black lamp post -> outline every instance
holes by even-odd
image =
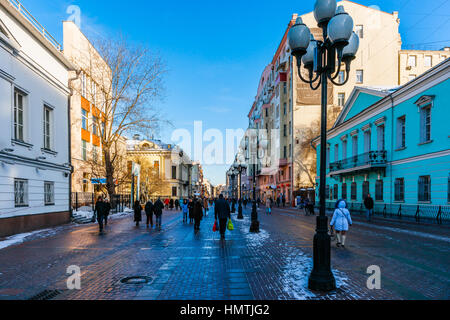
[[[353,32],[353,20],[344,10],[343,6],[337,7],[336,0],[317,0],[314,9],[314,16],[323,33],[323,41],[315,40],[311,34],[309,29],[302,21],[300,16],[290,30],[288,36],[291,53],[296,59],[300,79],[309,84],[312,90],[317,90],[321,85],[321,115],[320,180],[319,188],[320,208],[320,213],[317,219],[317,225],[313,243],[313,269],[309,278],[308,286],[311,290],[324,291],[330,291],[336,288],[335,279],[331,270],[330,261],[330,237],[328,233],[328,219],[325,213],[326,158],[327,104],[327,81],[329,80],[336,86],[344,85],[348,80],[351,62],[355,57],[359,44],[359,37]],[[341,63],[345,63],[345,78],[343,82],[338,82],[334,80],[341,74]],[[302,61],[309,74],[309,81],[301,75],[301,65]]]
[[[241,181],[242,173],[245,169],[246,171],[247,166],[244,164],[239,163],[234,165],[235,170],[237,171],[239,175],[238,178],[239,197],[238,204],[238,214],[237,218],[239,219],[243,219],[242,199],[242,187]]]

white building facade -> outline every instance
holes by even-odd
[[[70,180],[69,117],[68,112],[70,92],[68,86],[69,70],[73,69],[69,61],[65,59],[61,52],[61,47],[49,36],[40,32],[23,14],[23,7],[16,7],[8,0],[0,0],[0,162],[0,237],[61,224],[70,220],[69,202]]]

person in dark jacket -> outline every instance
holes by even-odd
[[[243,202],[244,208],[245,209],[246,209],[247,203],[247,198],[244,198]]]
[[[194,227],[194,231],[196,232],[200,230],[200,223],[202,219],[203,215],[203,207],[201,199],[194,199],[194,204],[193,215],[195,222]]]
[[[221,236],[221,239],[225,239],[225,233],[227,225],[228,219],[231,219],[230,208],[229,204],[227,203],[222,194],[220,194],[218,199],[215,204],[215,223],[219,222],[219,228]]]
[[[154,213],[156,218],[156,223],[155,228],[157,228],[160,232],[161,228],[162,220],[162,215],[164,207],[164,203],[162,202],[160,198],[158,198],[154,205],[153,210]]]
[[[134,213],[134,222],[136,222],[136,226],[138,227],[141,220],[142,220],[141,211],[142,213],[142,208],[140,204],[139,200],[136,200],[133,207]]]
[[[366,217],[367,221],[371,221],[371,217],[373,214],[374,203],[373,199],[370,194],[367,194],[367,196],[364,201],[364,204],[366,208]]]
[[[169,206],[170,210],[173,210],[174,206],[174,201],[175,200],[171,199],[169,201]]]
[[[146,204],[145,207],[146,219],[147,217],[146,222],[147,228],[149,228],[149,224],[151,224],[151,228],[153,228],[153,212],[154,208],[153,202],[149,199]]]
[[[231,202],[232,204],[231,209],[231,213],[235,213],[236,209],[236,200],[234,197]]]
[[[110,213],[111,207],[111,205],[108,199],[106,199],[105,204],[105,209],[104,222],[104,226],[106,227],[108,222],[108,218]]]
[[[177,198],[174,203],[175,205],[176,210],[178,211],[180,207],[180,202]]]
[[[286,198],[284,194],[282,197],[282,204],[284,208],[286,204]]]
[[[103,233],[103,226],[104,218],[106,211],[106,207],[101,196],[99,196],[97,201],[95,205],[94,214],[97,218],[97,219],[99,226],[99,232],[102,233]]]
[[[191,224],[193,223],[194,215],[194,203],[192,199],[189,199],[188,207],[189,211],[189,223]]]

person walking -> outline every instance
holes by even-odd
[[[174,206],[174,201],[175,200],[171,199],[169,201],[169,209],[172,210],[173,210]]]
[[[160,198],[158,196],[158,198],[154,205],[153,210],[156,219],[155,224],[155,229],[158,229],[158,231],[161,231],[162,217],[164,206],[164,205]]]
[[[181,206],[181,207],[183,214],[183,223],[186,223],[188,218],[188,214],[189,210],[187,198],[186,200],[185,198]]]
[[[346,208],[347,204],[345,200],[341,199],[336,204],[336,208],[333,214],[332,221],[331,219],[330,225],[336,232],[337,244],[336,242],[337,247],[341,247],[345,248],[346,235],[350,226],[352,225],[352,221],[349,210]]]
[[[103,233],[103,229],[104,215],[106,211],[106,207],[101,196],[99,196],[95,205],[94,214],[94,218],[95,216],[99,225],[99,233],[101,234]]]
[[[153,216],[154,206],[153,202],[149,199],[146,204],[145,206],[146,220],[146,224],[147,228],[149,228],[149,224],[151,224],[151,228],[153,228]]]
[[[204,215],[205,217],[208,216],[208,210],[209,208],[208,199],[206,198],[203,199],[203,203]]]
[[[276,200],[277,207],[280,207],[280,196],[278,196]]]
[[[232,200],[231,213],[235,213],[236,209],[236,200],[234,197]]]
[[[222,194],[220,194],[218,199],[215,204],[215,223],[219,222],[219,227],[221,238],[221,240],[225,240],[225,233],[227,226],[228,219],[231,219],[230,208],[229,203],[228,205],[224,198]]]
[[[139,227],[139,223],[141,222],[142,218],[142,208],[140,203],[139,200],[136,200],[133,207],[134,213],[134,222],[136,222],[136,227]]]
[[[247,203],[247,198],[244,198],[243,202],[244,208],[245,209],[246,209]]]
[[[282,203],[284,209],[286,202],[286,198],[284,194],[283,194],[282,199]]]
[[[198,232],[200,229],[200,225],[203,215],[203,207],[201,199],[194,199],[194,209],[193,214],[195,223],[194,224],[194,232]]]
[[[266,199],[266,214],[271,214],[271,209],[272,203],[271,205],[271,200],[268,196]]]
[[[369,192],[364,200],[364,204],[366,209],[366,217],[367,221],[371,222],[371,217],[373,214],[374,203],[373,199],[370,194]]]
[[[192,224],[193,222],[194,214],[193,216],[194,207],[194,203],[192,199],[189,199],[188,207],[189,211],[189,223]]]
[[[105,205],[104,223],[105,228],[106,227],[108,223],[108,218],[110,213],[111,207],[111,206],[110,202],[108,198],[106,198]]]
[[[176,211],[179,211],[180,206],[180,202],[177,198],[175,201],[175,207]]]
[[[165,209],[167,210],[169,206],[169,200],[167,197],[164,201]]]

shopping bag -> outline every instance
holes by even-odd
[[[213,227],[213,232],[217,232],[217,221],[215,221]]]
[[[234,230],[234,227],[232,223],[231,219],[229,219],[227,227],[228,230],[230,231]]]

